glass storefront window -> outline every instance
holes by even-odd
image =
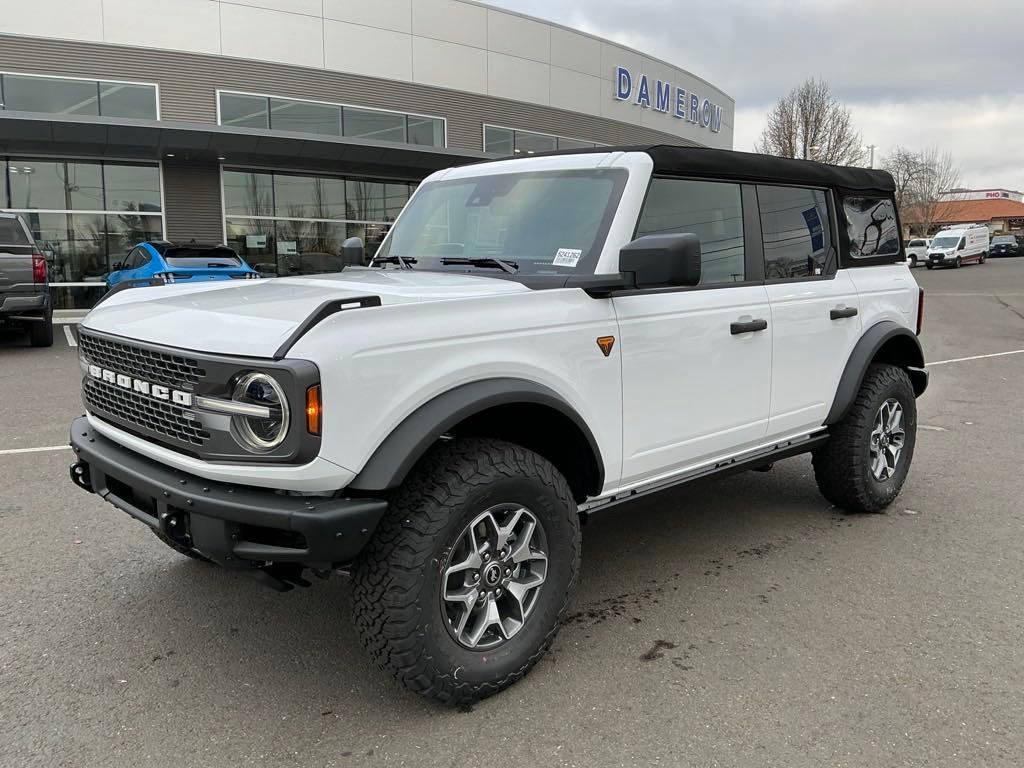
[[[226,219],[227,245],[234,250],[255,270],[265,277],[277,277],[276,248],[274,221],[230,217]]]
[[[557,149],[557,137],[523,132],[517,131],[515,137],[515,152],[525,154],[550,151]]]
[[[539,152],[553,151],[557,149],[580,149],[597,147],[596,143],[577,139],[517,130],[496,126],[484,125],[484,151],[501,155],[528,154]]]
[[[405,115],[393,113],[364,110],[348,107],[344,107],[343,112],[343,127],[345,136],[363,138],[372,140],[402,143],[406,143],[406,132]]]
[[[67,162],[66,167],[66,186],[68,198],[68,207],[75,210],[104,210],[103,181],[102,168],[99,163],[77,162]]]
[[[68,208],[65,163],[59,162],[12,158],[7,164],[7,173],[10,191],[10,202],[8,207],[15,209],[37,209],[62,210]]]
[[[157,119],[156,89],[152,86],[106,82],[100,81],[100,115],[105,116],[144,119]]]
[[[341,112],[340,107],[316,103],[272,98],[270,102],[270,125],[273,130],[290,131],[335,136],[341,135]]]
[[[159,168],[155,166],[124,165],[107,163],[104,167],[105,210],[157,212],[161,211],[161,202]]]
[[[272,173],[233,171],[224,170],[223,175],[224,199],[225,212],[229,215],[258,216],[274,216],[273,191],[273,177]]]
[[[316,218],[318,212],[317,200],[318,196],[317,187],[317,178],[310,176],[302,176],[287,174],[274,174],[274,191],[275,215],[280,217],[301,218]]]
[[[264,97],[227,93],[220,93],[220,124],[249,128],[269,129],[269,117],[268,98]]]
[[[560,137],[557,140],[557,146],[559,150],[568,149],[578,149],[593,148],[597,145],[592,142],[581,141],[579,140]]]
[[[385,216],[384,199],[384,183],[366,180],[350,179],[346,181],[347,218],[362,221],[383,221]]]

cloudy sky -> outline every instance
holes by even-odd
[[[877,159],[899,144],[915,149],[934,144],[953,153],[960,167],[963,186],[1024,188],[1024,0],[974,0],[965,3],[948,0],[489,0],[492,4],[544,18],[623,43],[688,70],[722,88],[737,101],[734,149],[750,150],[762,130],[765,114],[778,98],[808,77],[824,77],[836,96],[849,107],[865,144],[878,144]]]

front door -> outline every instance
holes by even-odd
[[[768,426],[772,348],[768,295],[758,276],[748,276],[741,185],[729,183],[657,178],[652,181],[636,236],[676,232],[697,234],[702,245],[702,280],[696,288],[642,290],[613,298],[619,324],[623,390],[623,487],[669,477],[725,454],[733,454],[763,442]]]

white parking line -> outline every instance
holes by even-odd
[[[64,325],[63,328],[65,336],[70,347],[77,347],[78,344],[71,329],[69,325]]]
[[[0,450],[0,456],[33,453],[61,451],[70,449],[70,445],[62,445],[58,446],[40,447],[28,448],[10,449]]]
[[[925,367],[931,367],[953,363],[963,362],[983,359],[1000,357],[1020,354],[1024,354],[1024,349],[996,353],[972,356],[933,362],[927,363]]]

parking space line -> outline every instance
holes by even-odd
[[[32,453],[62,451],[70,449],[70,445],[58,445],[60,446],[38,447],[30,448],[8,449],[0,450],[0,456]]]
[[[70,325],[64,325],[63,328],[65,336],[70,347],[77,347],[78,345],[77,341],[71,329]]]
[[[1024,349],[988,354],[965,357],[927,363],[925,367],[931,367],[953,363],[963,362],[983,359],[1000,357],[1020,354],[1024,354]]]

